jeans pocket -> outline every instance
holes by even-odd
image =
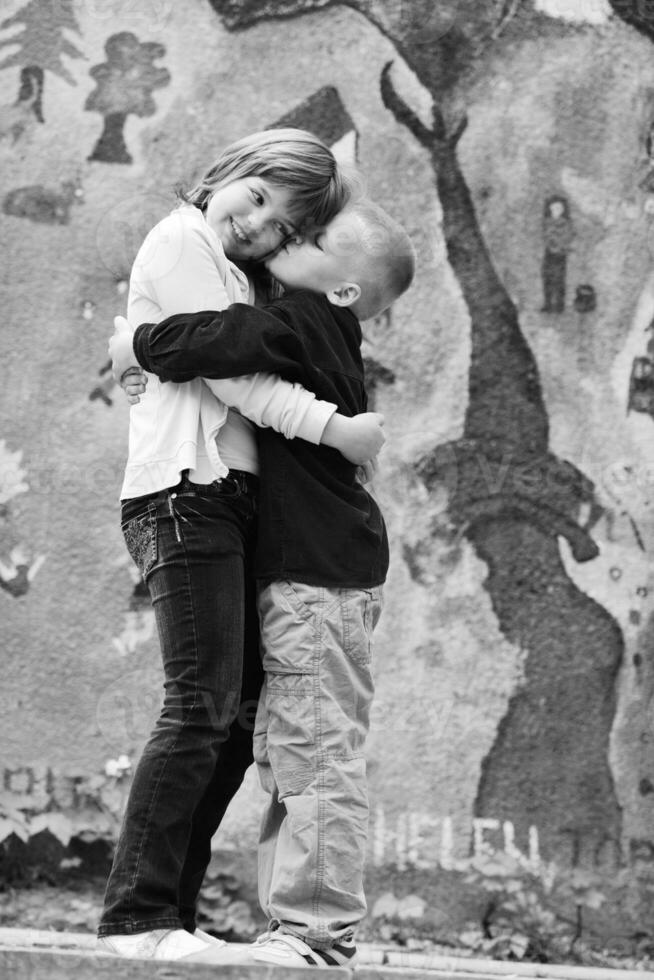
[[[122,529],[128,552],[145,580],[157,560],[157,543],[156,516],[153,507],[146,512],[123,523]]]

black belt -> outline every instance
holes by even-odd
[[[191,482],[188,477],[188,471],[183,471],[179,484],[164,490],[134,498],[129,498],[122,501],[124,520],[126,511],[131,511],[134,507],[138,513],[138,506],[147,503],[157,504],[167,501],[170,495],[209,492],[219,493],[230,487],[237,489],[240,494],[248,494],[257,495],[259,488],[259,478],[252,473],[235,469],[231,469],[226,476],[207,484],[202,484]]]
[[[183,471],[180,483],[176,486],[169,489],[173,492],[197,492],[206,489],[219,489],[231,485],[237,488],[242,493],[257,493],[259,488],[259,477],[249,472],[231,468],[226,476],[207,484],[200,484],[190,481],[188,477],[188,471]]]

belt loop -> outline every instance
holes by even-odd
[[[170,493],[168,496],[168,506],[169,512],[174,524],[176,537],[178,543],[181,543],[181,538],[177,516],[175,513],[173,505],[173,500],[177,497],[176,493]]]

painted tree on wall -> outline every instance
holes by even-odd
[[[609,4],[615,13],[623,20],[654,42],[654,8],[649,0],[609,0]]]
[[[0,23],[0,31],[20,23],[24,25],[23,31],[0,40],[0,49],[18,44],[19,49],[0,62],[0,69],[18,65],[21,69],[17,104],[28,102],[37,119],[43,123],[42,104],[42,95],[44,71],[51,71],[72,85],[77,84],[62,60],[63,55],[76,59],[85,57],[64,35],[65,30],[81,34],[74,13],[74,0],[30,0],[24,7]]]
[[[430,154],[443,214],[443,232],[450,264],[460,284],[471,319],[471,354],[468,403],[462,440],[436,447],[416,467],[428,488],[443,484],[455,457],[457,477],[449,498],[449,519],[462,530],[488,566],[487,588],[503,634],[526,653],[524,683],[513,695],[482,768],[475,807],[478,816],[512,820],[522,841],[533,823],[540,828],[544,854],[570,864],[613,863],[620,852],[621,815],[608,762],[609,739],[615,712],[615,678],[624,652],[620,628],[606,610],[575,588],[560,558],[558,536],[566,538],[577,561],[595,558],[597,547],[578,519],[581,504],[593,504],[593,485],[574,466],[549,452],[549,426],[536,363],[521,330],[517,310],[496,272],[479,227],[473,201],[456,155],[467,124],[456,103],[464,80],[485,67],[484,55],[521,5],[490,0],[414,0],[409,5],[386,0],[342,0],[382,31],[433,97],[432,125],[427,127],[395,91],[389,64],[380,79],[384,104]],[[336,5],[338,0],[209,0],[229,29],[245,28],[267,18],[295,16]]]
[[[85,104],[85,110],[99,112],[104,118],[104,129],[89,159],[104,162],[129,164],[133,160],[125,144],[123,131],[128,114],[146,117],[155,114],[156,107],[152,94],[153,90],[169,84],[170,75],[167,69],[155,66],[152,62],[165,56],[165,46],[155,42],[140,43],[135,35],[130,32],[120,32],[109,37],[105,45],[107,61],[92,67],[90,73],[96,82],[97,88],[89,94]]]

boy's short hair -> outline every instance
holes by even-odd
[[[354,305],[354,311],[361,320],[368,319],[379,314],[389,307],[411,285],[415,272],[416,251],[406,230],[378,205],[366,198],[361,198],[350,203],[346,208],[357,218],[360,229],[360,250],[356,256],[352,255],[352,279],[360,286],[361,294]]]

